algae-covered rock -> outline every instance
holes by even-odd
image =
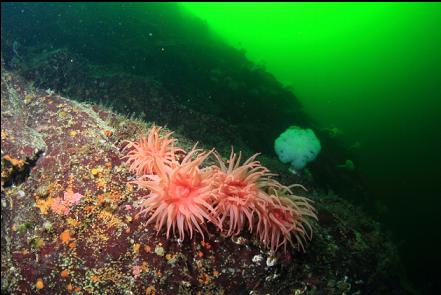
[[[114,113],[99,106],[77,103],[49,90],[37,89],[14,74],[1,68],[2,182],[1,264],[2,292],[15,294],[173,294],[401,294],[395,249],[376,224],[359,210],[338,197],[317,192],[308,195],[314,200],[320,222],[314,226],[314,235],[304,254],[292,249],[270,254],[251,233],[245,232],[238,237],[228,238],[209,228],[209,235],[202,241],[200,235],[180,242],[175,238],[167,239],[164,232],[157,233],[153,224],[146,225],[146,218],[137,215],[136,200],[145,193],[128,183],[133,177],[121,159],[121,142],[135,137],[147,129],[147,124]],[[178,132],[176,136],[183,147],[188,148],[195,143]]]

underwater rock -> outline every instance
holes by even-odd
[[[303,115],[282,114],[285,110],[292,109],[278,104],[274,105],[273,98],[266,100],[273,102],[262,107],[243,109],[233,107],[245,98],[239,93],[229,93],[229,99],[218,98],[216,102],[210,91],[206,92],[202,106],[204,110],[200,110],[200,106],[194,99],[195,93],[184,94],[180,90],[175,93],[164,79],[152,74],[138,75],[92,61],[66,48],[55,48],[51,50],[42,50],[38,48],[33,48],[23,55],[23,61],[15,65],[14,69],[37,87],[49,90],[77,101],[101,105],[123,114],[156,123],[176,131],[189,139],[205,144],[207,149],[214,147],[225,154],[229,153],[232,145],[243,152],[244,156],[249,157],[257,151],[263,152],[260,161],[272,171],[280,174],[285,183],[297,183],[308,184],[307,175],[284,174],[288,168],[275,157],[273,149],[266,151],[264,142],[269,140],[273,144],[275,139],[291,120],[286,118],[301,119]],[[347,147],[341,145],[325,131],[314,128],[317,136],[326,148],[314,161],[309,163],[308,168],[314,180],[314,187],[327,191],[331,189],[346,199],[362,202],[368,207],[372,198],[368,192],[363,176],[358,173],[348,173],[335,167],[347,158],[357,160],[357,156],[348,152]],[[275,79],[259,68],[253,68],[252,73],[264,79],[260,82],[253,79],[244,82],[247,92],[256,92],[252,97],[252,101],[259,100],[268,95],[284,97],[284,91]],[[208,71],[216,76],[224,76],[227,69],[238,67],[227,62],[228,67],[212,68]],[[277,118],[285,118],[282,130],[273,123],[275,110],[267,112],[269,107],[275,107],[278,113]],[[239,123],[218,114],[231,111],[241,118]],[[187,84],[189,92],[200,93],[199,84]],[[270,118],[271,125],[264,122],[262,111]],[[304,126],[314,126],[305,121],[300,120]],[[220,83],[218,91],[223,92],[225,87]],[[252,142],[259,142],[258,147]],[[241,64],[245,61],[237,60]],[[186,67],[182,63],[179,67]],[[203,75],[201,71],[197,75]],[[231,104],[230,98],[235,104]]]
[[[77,103],[53,92],[36,88],[2,67],[1,75],[2,169],[1,277],[3,293],[18,294],[49,294],[73,292],[88,294],[298,294],[340,294],[348,290],[365,294],[402,294],[396,269],[399,265],[394,248],[375,222],[348,203],[337,197],[317,193],[310,196],[315,202],[319,217],[312,242],[306,247],[306,254],[290,249],[271,255],[251,233],[242,233],[241,244],[224,237],[213,229],[203,242],[199,236],[179,242],[175,238],[167,239],[164,232],[157,234],[154,225],[145,225],[146,219],[137,216],[135,201],[142,193],[126,182],[133,177],[121,160],[120,142],[124,140],[132,139],[147,128],[145,123],[128,119],[98,106]],[[73,195],[76,201],[69,203],[69,210],[59,210],[56,201]],[[18,182],[8,179],[11,167],[28,166],[28,172],[16,168],[14,173],[22,176]],[[177,136],[186,149],[195,143],[191,140]]]
[[[22,114],[26,106],[34,97],[32,93],[17,85],[11,85],[13,79],[11,74],[7,73],[3,73],[3,67],[2,65],[1,84],[1,123],[2,129],[1,133],[2,147],[1,151],[2,159],[2,168],[1,182],[2,186],[9,186],[16,182],[22,181],[20,175],[26,175],[33,164],[39,156],[45,150],[46,145],[40,134],[33,129],[28,127],[25,118]]]

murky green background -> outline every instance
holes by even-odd
[[[249,58],[264,65],[283,82],[291,86],[307,112],[325,126],[336,126],[344,132],[342,140],[349,145],[360,141],[359,161],[354,164],[367,176],[369,185],[375,193],[375,201],[385,224],[392,229],[401,247],[405,261],[411,266],[410,275],[425,281],[428,267],[440,262],[439,256],[441,191],[439,187],[440,180],[441,146],[440,118],[441,104],[441,5],[437,3],[317,3],[201,4],[185,4],[188,10],[205,19],[212,28],[229,43],[245,50]]]

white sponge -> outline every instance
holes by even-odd
[[[291,163],[291,169],[294,173],[304,168],[308,162],[313,161],[319,153],[321,149],[320,141],[319,141],[312,129],[305,129],[295,126],[291,126],[278,137],[275,141],[275,146],[274,144],[275,151],[278,156],[280,161],[284,163]]]

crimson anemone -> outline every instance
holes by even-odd
[[[171,230],[175,233],[177,229],[179,235],[179,239],[183,241],[187,232],[192,239],[194,229],[200,233],[204,239],[203,229],[206,225],[207,221],[217,224],[217,220],[212,216],[212,173],[210,169],[204,170],[200,168],[201,163],[206,159],[210,152],[205,152],[198,154],[193,160],[192,158],[199,150],[194,149],[187,154],[181,162],[173,161],[167,165],[160,161],[156,160],[156,165],[158,169],[156,175],[146,175],[133,182],[137,184],[141,187],[150,190],[150,194],[145,197],[142,201],[140,214],[152,213],[146,224],[155,222],[158,233],[165,225],[167,238],[169,238]]]
[[[296,246],[300,251],[300,247],[304,252],[304,241],[312,238],[312,227],[308,220],[309,218],[317,220],[315,210],[311,204],[312,201],[307,198],[294,195],[291,190],[292,187],[300,187],[306,189],[300,185],[293,185],[289,187],[284,187],[277,189],[271,188],[266,196],[267,201],[258,208],[259,221],[257,227],[257,234],[266,247],[276,252],[280,246],[284,246],[285,250],[288,243],[292,246]]]
[[[139,176],[157,173],[157,163],[161,162],[169,166],[174,161],[176,153],[180,152],[184,152],[183,150],[174,146],[175,139],[171,137],[173,132],[166,132],[162,137],[160,134],[162,128],[157,126],[153,125],[146,136],[142,136],[138,141],[124,141],[128,144],[124,147],[123,151],[127,150],[129,151],[123,159],[126,159],[126,162],[129,166],[129,170]]]
[[[250,233],[253,229],[255,213],[260,213],[256,211],[260,203],[266,202],[266,196],[262,194],[262,189],[269,187],[281,187],[279,183],[271,178],[272,174],[255,159],[258,154],[253,155],[241,165],[240,163],[241,157],[241,153],[237,156],[232,150],[227,167],[218,154],[214,153],[219,163],[219,167],[215,167],[216,170],[214,183],[215,187],[214,193],[216,198],[215,214],[220,218],[220,225],[227,225],[227,235],[239,235],[247,222]]]

